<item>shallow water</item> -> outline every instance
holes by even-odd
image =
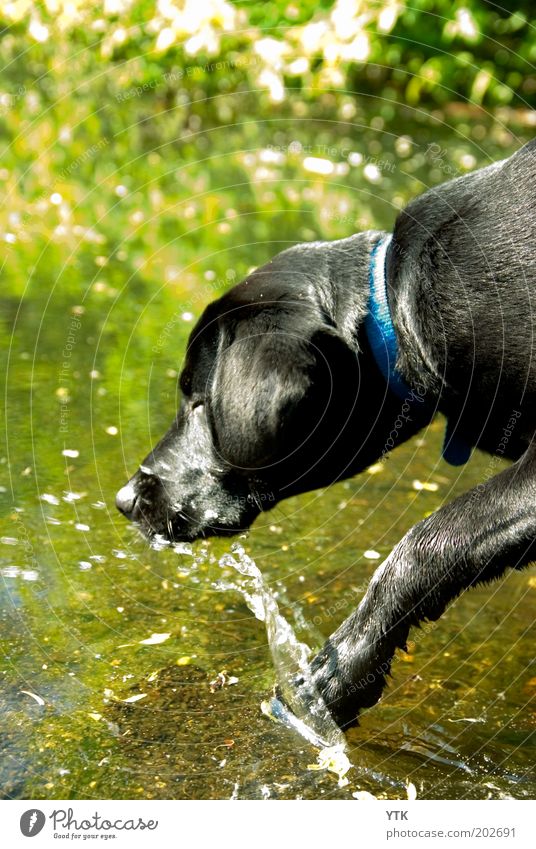
[[[275,162],[257,153],[273,141],[273,128],[258,127],[253,163],[243,163],[241,134],[221,136],[222,160],[212,159],[213,179],[227,186],[226,156],[251,173],[251,194],[231,186],[221,192],[235,209],[223,229],[209,227],[219,208],[196,207],[190,216],[177,213],[180,244],[156,234],[153,255],[140,262],[134,230],[127,225],[134,208],[110,212],[122,241],[98,245],[76,238],[67,243],[50,235],[13,250],[28,251],[27,280],[9,278],[0,295],[6,410],[5,444],[0,456],[1,729],[0,779],[4,798],[345,798],[362,789],[383,797],[405,797],[408,780],[422,798],[534,798],[536,671],[533,666],[535,568],[463,595],[438,624],[414,635],[411,653],[397,657],[387,694],[346,737],[352,766],[347,787],[339,788],[335,775],[309,769],[317,754],[306,741],[262,716],[259,703],[272,691],[274,672],[264,629],[238,593],[215,588],[216,583],[234,578],[217,564],[229,550],[229,541],[208,540],[198,562],[169,548],[153,551],[113,509],[113,495],[171,421],[177,400],[176,379],[192,320],[215,294],[285,245],[280,238],[339,237],[353,231],[343,203],[354,203],[369,226],[390,226],[397,205],[445,176],[422,155],[427,143],[437,139],[437,127],[406,127],[418,142],[416,155],[406,155],[396,133],[383,137],[383,156],[397,168],[366,176],[362,167],[331,181],[299,172],[295,153]],[[357,604],[374,569],[413,522],[491,473],[490,459],[476,455],[460,473],[439,459],[443,425],[438,419],[420,438],[399,448],[381,470],[289,501],[259,518],[244,544],[301,640],[311,637],[298,623],[311,622],[320,636],[327,636]],[[446,161],[459,165],[459,148],[484,161],[479,145],[460,137],[444,146]],[[490,128],[485,149],[493,156],[507,155],[517,142]],[[164,198],[194,192],[191,181],[173,189],[160,177]],[[325,136],[315,126],[300,129],[304,143],[319,144]],[[355,149],[373,155],[374,133],[353,140]],[[284,172],[285,179],[277,213],[270,193]],[[128,259],[101,260],[121,247]],[[415,490],[413,480],[438,484],[430,489]],[[143,208],[152,202],[148,191],[138,202]],[[321,127],[328,142],[337,130]]]

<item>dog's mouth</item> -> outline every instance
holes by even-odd
[[[248,530],[256,517],[262,512],[263,504],[258,495],[251,493],[239,496],[222,493],[218,499],[209,500],[198,497],[192,499],[193,504],[171,503],[159,492],[157,498],[155,492],[145,492],[130,481],[116,495],[116,506],[148,540],[157,543],[192,542],[196,540],[211,537],[224,537],[235,536]]]
[[[187,525],[181,522],[177,523],[173,517],[163,524],[158,525],[150,524],[143,520],[137,520],[132,523],[143,535],[147,539],[156,546],[161,543],[170,544],[184,542],[193,542],[200,539],[206,539],[212,537],[232,537],[246,532],[249,528],[255,517],[252,517],[251,522],[238,525],[208,524],[203,525],[194,523]]]

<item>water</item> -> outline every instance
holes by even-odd
[[[219,562],[220,566],[233,568],[245,581],[236,582],[234,586],[243,596],[256,618],[264,622],[280,694],[261,704],[264,714],[293,730],[319,750],[318,762],[339,776],[340,786],[347,784],[346,774],[351,765],[345,753],[346,745],[345,737],[332,718],[325,704],[313,685],[310,667],[311,648],[299,640],[290,623],[281,615],[275,592],[270,589],[252,558],[248,556],[240,543],[234,543],[231,549],[233,553],[224,555]],[[233,589],[233,585],[222,583],[215,586],[224,590]],[[299,689],[293,683],[299,677],[302,683]],[[300,625],[307,627],[302,615]]]
[[[0,450],[0,732],[0,785],[6,798],[341,798],[367,792],[381,798],[405,798],[409,782],[421,798],[533,798],[536,794],[534,770],[536,671],[533,666],[535,569],[527,570],[463,595],[433,629],[412,635],[411,652],[397,656],[386,696],[345,737],[348,785],[339,787],[339,776],[318,766],[319,748],[294,730],[264,718],[259,705],[271,698],[276,678],[283,687],[307,661],[307,646],[314,650],[357,605],[375,568],[414,522],[490,474],[489,459],[478,454],[460,471],[440,460],[443,424],[437,420],[419,439],[400,447],[382,467],[331,488],[294,498],[258,519],[243,546],[242,564],[254,562],[262,576],[238,574],[226,555],[241,563],[227,540],[207,540],[192,547],[150,546],[114,511],[114,494],[170,423],[177,403],[176,379],[192,322],[207,302],[245,272],[284,246],[280,239],[347,236],[358,225],[344,217],[344,204],[369,226],[391,226],[394,197],[401,203],[444,174],[431,174],[424,152],[429,141],[441,142],[447,162],[458,163],[460,149],[483,154],[470,140],[473,124],[439,138],[438,127],[412,123],[382,135],[382,156],[395,164],[372,189],[359,167],[337,182],[304,174],[295,155],[275,166],[267,184],[255,172],[260,159],[253,157],[250,197],[227,185],[228,166],[245,169],[240,129],[211,132],[213,193],[237,213],[217,229],[208,200],[188,206],[197,165],[185,151],[183,181],[172,182],[156,162],[140,159],[144,179],[159,182],[161,195],[173,209],[174,244],[159,227],[162,201],[143,188],[105,215],[104,242],[86,241],[69,230],[59,237],[47,215],[31,240],[9,247],[0,302],[0,352],[6,424]],[[332,743],[321,718],[293,702],[287,686],[284,699],[316,738]],[[336,128],[313,123],[298,128],[304,145],[332,144]],[[486,148],[491,155],[504,156],[519,142],[487,127]],[[398,156],[396,142],[402,130],[417,141],[414,154]],[[252,614],[239,583],[254,608],[286,638],[280,644]],[[350,144],[372,154],[376,131],[353,137]],[[274,122],[257,130],[257,150],[273,144]],[[72,221],[95,222],[94,207],[81,205]],[[141,237],[129,220],[139,212],[152,224]],[[282,121],[276,131],[291,141],[298,129]],[[73,337],[68,369],[62,355],[68,338]],[[436,483],[436,488],[414,488],[413,481]]]

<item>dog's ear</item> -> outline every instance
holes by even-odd
[[[294,326],[286,327],[279,322],[271,322],[269,317],[260,315],[253,320],[240,322],[235,328],[232,340],[224,338],[216,361],[211,390],[214,424],[218,437],[218,447],[225,460],[243,468],[257,468],[277,459],[282,450],[292,450],[288,442],[299,404],[305,398],[312,383],[316,360],[316,350],[306,322],[295,321]]]

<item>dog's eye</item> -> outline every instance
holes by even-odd
[[[179,382],[180,388],[183,394],[187,396],[190,394],[191,390],[192,381],[191,380],[191,376],[189,373],[183,372],[180,377]]]

